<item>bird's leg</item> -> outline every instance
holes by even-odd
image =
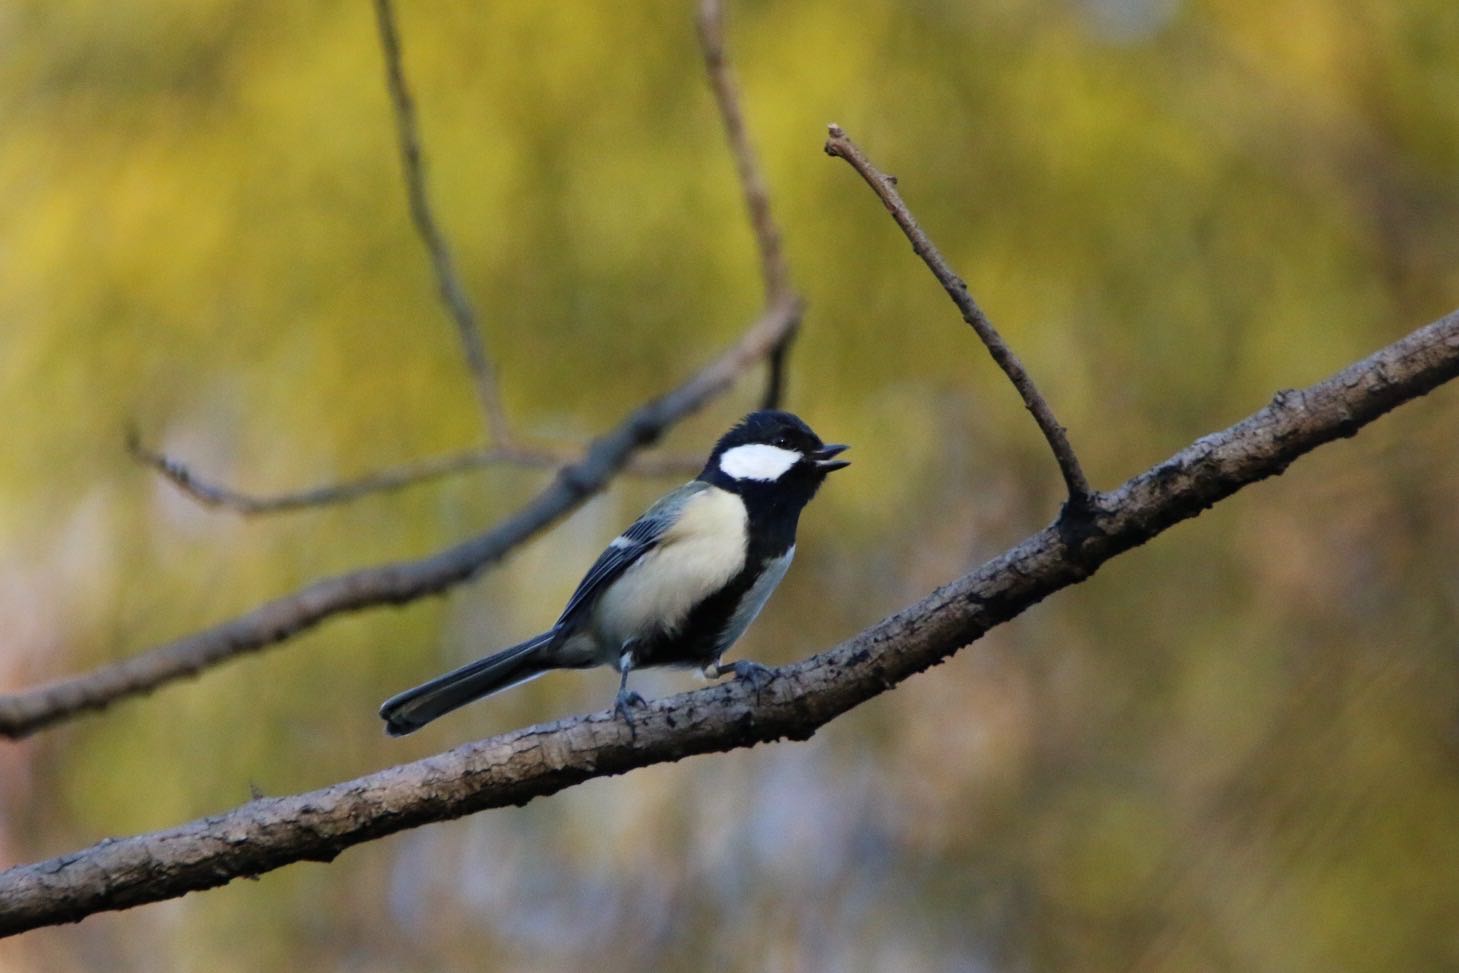
[[[762,689],[776,677],[776,670],[759,663],[748,660],[736,660],[727,664],[717,660],[702,669],[708,678],[716,678],[731,672],[736,678],[750,682],[755,692],[757,703]]]
[[[633,639],[624,643],[618,666],[621,675],[619,691],[615,700],[614,711],[616,715],[621,716],[630,729],[631,736],[637,736],[631,715],[631,706],[643,707],[647,704],[641,695],[628,689],[628,677],[636,661],[633,650]]]

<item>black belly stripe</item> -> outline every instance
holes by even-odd
[[[681,630],[673,635],[659,635],[643,640],[636,648],[637,666],[642,667],[665,666],[699,667],[714,663],[720,655],[720,636],[767,563],[784,555],[794,544],[798,518],[802,504],[784,504],[767,492],[752,491],[744,495],[749,517],[749,541],[745,567],[723,588],[691,609]]]

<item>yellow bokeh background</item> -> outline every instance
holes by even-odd
[[[1116,561],[943,665],[833,723],[814,738],[593,781],[543,801],[415,831],[245,883],[0,942],[0,971],[23,970],[1100,970],[1410,970],[1459,968],[1459,390],[1442,389]],[[1459,8],[1449,0],[1050,0],[758,3],[731,4],[730,47],[807,318],[789,368],[788,406],[855,452],[804,516],[796,567],[737,652],[781,664],[834,644],[1043,526],[1057,513],[1061,480],[1023,407],[880,206],[846,166],[820,152],[827,122],[841,123],[885,170],[1040,383],[1099,487],[1110,487],[1290,388],[1312,382],[1459,305]],[[456,338],[409,220],[370,4],[13,0],[0,25],[0,690],[12,691],[122,658],[344,569],[429,553],[510,516],[551,474],[503,467],[329,509],[256,519],[201,509],[126,456],[127,429],[220,482],[262,493],[321,483],[480,443],[483,430]],[[757,256],[697,49],[689,3],[429,3],[397,10],[436,209],[500,370],[506,407],[524,437],[582,443],[729,344],[761,306]],[[607,705],[613,673],[560,673],[391,741],[374,714],[384,696],[546,626],[600,546],[673,481],[625,477],[558,527],[445,597],[335,620],[288,643],[0,749],[0,867],[224,810],[250,797],[316,788],[498,731]],[[697,454],[758,398],[758,372],[673,432],[667,448]],[[692,676],[646,676],[653,694],[693,687]]]

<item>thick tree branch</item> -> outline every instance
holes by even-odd
[[[501,401],[493,366],[487,355],[481,331],[468,297],[455,269],[448,246],[431,209],[425,186],[424,165],[413,98],[404,76],[400,44],[391,0],[374,0],[374,7],[386,69],[387,84],[395,117],[398,142],[411,217],[431,260],[440,295],[455,323],[473,381],[478,402],[482,410],[489,440],[500,446],[511,446],[512,434]]]
[[[749,138],[740,104],[739,90],[726,51],[722,0],[701,0],[698,18],[699,35],[707,72],[742,189],[748,216],[760,256],[761,273],[767,307],[789,301],[799,306],[801,301],[794,291],[779,229],[773,217],[768,190]],[[769,355],[766,386],[762,401],[762,408],[778,408],[784,399],[785,375],[788,353],[799,327],[799,319]]]
[[[100,843],[82,851],[0,873],[0,935],[182,895],[303,860],[328,861],[352,845],[412,827],[547,795],[590,778],[620,774],[635,768],[784,738],[805,739],[828,721],[937,663],[1054,592],[1086,579],[1105,562],[1248,485],[1283,472],[1292,461],[1332,439],[1349,436],[1381,415],[1459,375],[1459,317],[1459,310],[1307,389],[1278,393],[1267,407],[1226,430],[1209,435],[1111,492],[1091,498],[1089,518],[1077,533],[1058,522],[967,575],[828,651],[785,669],[762,691],[737,681],[655,702],[635,717],[635,736],[609,711],[531,727],[306,794],[253,801],[229,812],[163,831]]]
[[[315,582],[294,593],[275,599],[229,621],[93,671],[13,694],[0,695],[0,736],[23,737],[47,725],[152,690],[168,682],[196,674],[227,659],[274,645],[337,614],[380,605],[398,604],[443,591],[466,580],[572,510],[607,483],[638,449],[654,441],[669,427],[725,389],[748,367],[764,358],[795,322],[799,307],[793,303],[771,308],[749,328],[735,345],[680,386],[634,410],[616,428],[591,443],[583,460],[563,468],[553,482],[517,513],[482,534],[428,557],[365,568]]]
[[[969,292],[966,284],[948,265],[940,252],[921,228],[899,194],[895,179],[876,168],[838,125],[832,124],[825,147],[826,153],[849,163],[874,191],[908,238],[918,256],[925,262],[960,310],[963,318],[979,336],[995,361],[1010,379],[1048,442],[1065,481],[1072,509],[1079,510],[1086,506],[1093,493],[1066,434],[1019,359],[1003,340]]]
[[[284,513],[351,501],[373,494],[397,490],[497,464],[539,469],[558,469],[583,459],[583,449],[513,444],[442,455],[370,473],[355,479],[277,494],[251,494],[199,476],[185,463],[144,446],[135,432],[128,435],[127,446],[132,456],[171,482],[178,490],[204,506],[226,509],[248,516]],[[703,457],[652,453],[630,456],[623,471],[652,477],[691,476],[703,466]]]

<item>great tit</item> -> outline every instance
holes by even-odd
[[[783,411],[763,410],[749,414],[718,441],[699,477],[665,495],[611,542],[582,579],[552,630],[389,698],[379,711],[391,736],[404,735],[465,704],[535,678],[549,670],[613,665],[621,675],[614,710],[632,726],[629,706],[643,705],[643,698],[628,689],[628,674],[636,668],[663,666],[700,668],[712,678],[727,672],[758,682],[770,674],[764,666],[743,660],[721,666],[720,658],[757,616],[792,562],[798,517],[829,473],[850,464],[837,458],[848,446],[824,443],[799,417]]]

